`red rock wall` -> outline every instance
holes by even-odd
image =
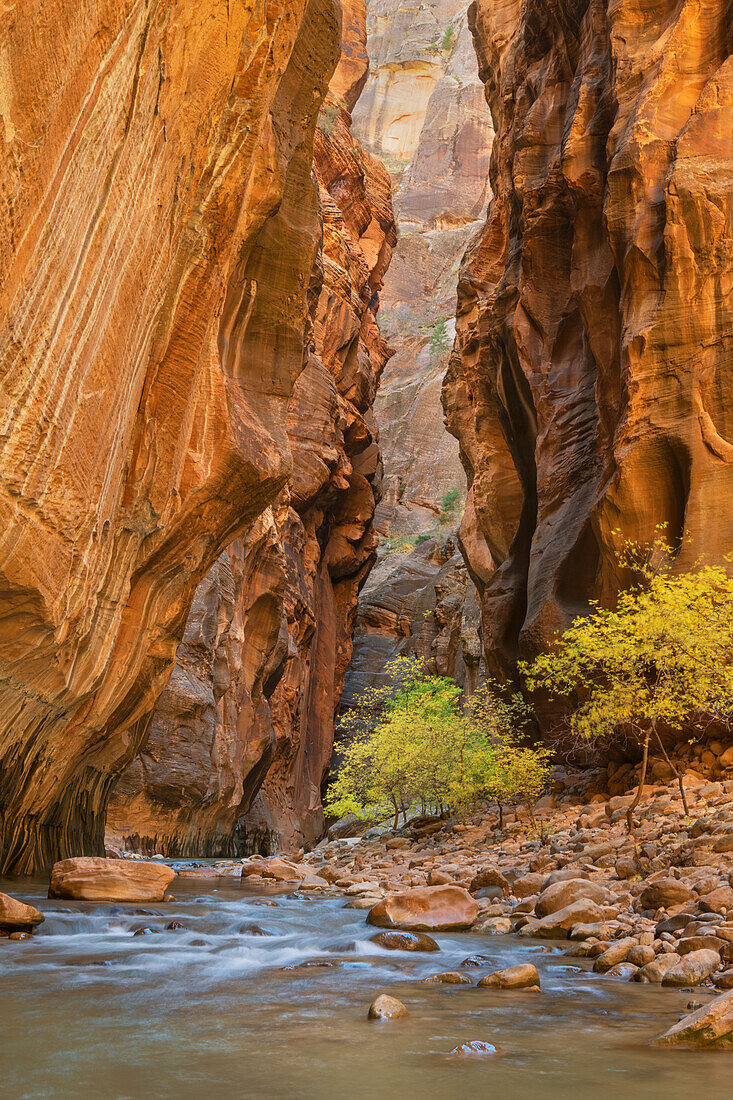
[[[662,522],[679,546],[678,568],[687,568],[701,553],[718,561],[733,545],[733,23],[730,0],[524,0],[479,0],[470,10],[479,61],[497,131],[490,170],[494,198],[484,230],[465,258],[459,286],[458,337],[443,391],[449,429],[459,438],[471,488],[462,534],[467,561],[482,592],[484,633],[489,657],[507,670],[519,654],[534,654],[593,599],[612,600],[619,584],[614,558],[621,539],[649,540]]]
[[[266,543],[235,544],[201,583],[178,656],[177,668],[156,709],[147,745],[117,787],[109,810],[109,842],[173,854],[218,854],[316,839],[323,826],[320,791],[332,752],[334,717],[350,655],[358,592],[374,561],[376,544],[372,521],[381,481],[381,465],[371,410],[388,349],[377,328],[375,294],[380,290],[395,241],[389,175],[380,163],[368,156],[350,134],[350,113],[367,74],[363,2],[345,10],[343,51],[316,134],[315,157],[323,225],[323,246],[311,275],[312,347],[305,369],[296,382],[288,408],[287,431],[293,458],[293,477],[269,514]]]
[[[318,109],[339,56],[338,15],[332,0],[177,0],[155,5],[133,0],[21,0],[3,12],[0,31],[0,408],[0,870],[32,871],[58,858],[100,850],[108,790],[144,740],[155,701],[169,677],[195,590],[232,538],[246,533],[287,482],[291,461],[286,429],[290,396],[303,364],[309,313],[309,282],[321,232],[317,191],[312,178],[312,143]]]

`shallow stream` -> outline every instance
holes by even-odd
[[[275,891],[263,894],[229,879],[198,881],[178,879],[172,886],[177,902],[159,906],[109,905],[46,900],[46,884],[0,880],[0,890],[41,907],[47,918],[31,942],[0,941],[0,1098],[88,1098],[95,1100],[144,1100],[230,1097],[263,1100],[443,1100],[454,1098],[612,1100],[722,1100],[733,1096],[733,1054],[654,1050],[647,1042],[682,1015],[693,994],[618,982],[585,972],[588,964],[513,937],[441,934],[439,954],[399,953],[376,948],[363,911],[344,909],[342,899],[313,899]],[[415,984],[419,978],[456,967],[474,951],[490,956],[484,969],[465,971],[475,979],[490,970],[530,959],[541,971],[542,994]],[[367,1007],[379,992],[389,992],[408,1005],[409,1019],[387,1023],[367,1022]],[[482,1058],[448,1058],[453,1047],[473,1039],[493,1043],[501,1054]],[[296,968],[311,960],[326,960],[334,966]],[[170,921],[180,921],[184,930],[165,931]],[[160,930],[155,934],[133,935],[144,927]]]

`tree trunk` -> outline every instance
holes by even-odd
[[[677,779],[684,808],[685,816],[689,816],[690,812],[685,793],[681,776],[678,770],[671,760],[664,746],[661,738],[657,730],[655,724],[654,729],[654,734],[664,757]]]
[[[503,830],[503,808],[501,802],[497,803],[499,814],[499,828]]]
[[[393,826],[393,831],[397,831],[398,827],[399,817],[399,807],[396,799],[394,796],[390,796],[392,801],[395,813],[394,821]]]
[[[636,796],[627,811],[627,823],[629,834],[633,836],[634,828],[633,814],[641,799],[647,771],[649,746],[651,734],[651,730],[646,732],[643,749],[642,766]],[[652,726],[656,733],[654,724]]]

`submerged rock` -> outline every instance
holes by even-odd
[[[457,971],[448,971],[435,974],[424,979],[421,984],[469,985],[473,985],[471,979]]]
[[[55,864],[52,871],[48,897],[104,902],[112,901],[159,902],[163,900],[168,887],[175,877],[175,872],[165,865],[153,862],[120,860],[92,857],[80,857],[61,861]]]
[[[714,974],[721,964],[720,956],[714,951],[705,949],[694,951],[686,955],[673,967],[667,971],[662,980],[662,986],[668,986],[684,987],[698,985]]]
[[[466,1056],[487,1056],[499,1054],[498,1048],[489,1042],[477,1040],[472,1041],[468,1041],[454,1048],[450,1051],[449,1056],[453,1057]]]

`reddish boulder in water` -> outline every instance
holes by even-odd
[[[454,886],[433,886],[414,889],[385,898],[370,910],[367,919],[368,923],[382,927],[431,931],[467,929],[476,921],[479,911],[478,904],[465,889]]]
[[[104,902],[114,901],[161,902],[176,873],[167,866],[154,862],[115,860],[93,857],[79,857],[56,862],[52,870],[48,897]]]
[[[21,902],[5,893],[0,892],[0,931],[12,932],[21,931],[26,932],[31,931],[37,926],[44,921],[45,917],[39,910],[34,907]]]

